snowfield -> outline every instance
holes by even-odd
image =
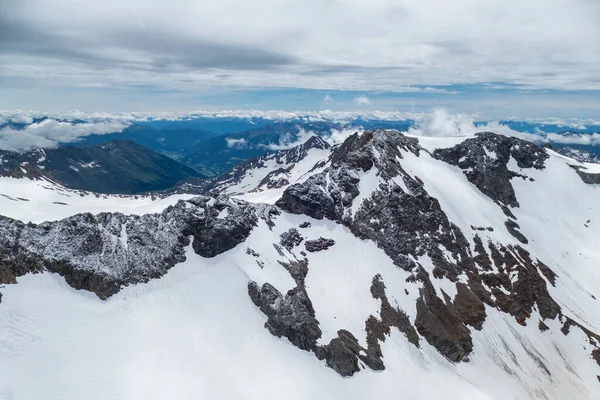
[[[420,287],[406,280],[413,274],[398,267],[374,241],[358,239],[347,227],[329,220],[282,212],[271,227],[262,219],[243,243],[213,258],[200,257],[188,246],[185,262],[176,265],[160,278],[127,287],[104,302],[88,291],[72,289],[60,275],[49,273],[18,276],[18,284],[0,286],[0,400],[116,399],[134,400],[171,399],[398,399],[551,400],[600,398],[600,366],[591,358],[592,346],[583,331],[573,326],[568,335],[562,334],[560,320],[543,320],[549,329],[542,332],[537,323],[543,319],[536,307],[524,327],[510,315],[487,305],[483,330],[472,329],[473,350],[466,361],[451,363],[421,336],[419,349],[394,327],[381,345],[385,370],[376,372],[366,367],[351,377],[342,377],[312,353],[298,349],[284,337],[276,338],[264,326],[267,318],[248,296],[248,282],[269,283],[284,294],[297,284],[281,263],[307,258],[309,267],[305,282],[322,334],[317,343],[327,345],[341,328],[353,333],[361,346],[367,347],[365,321],[372,315],[380,319],[380,301],[371,294],[372,277],[381,275],[389,302],[415,321]],[[473,227],[494,227],[476,231],[483,241],[521,246],[557,274],[555,286],[545,278],[548,290],[567,316],[600,334],[600,197],[600,185],[585,184],[570,165],[581,164],[549,150],[544,169],[520,168],[512,158],[508,169],[528,177],[510,179],[520,206],[511,208],[528,243],[520,243],[505,227],[506,216],[498,205],[470,182],[461,169],[433,157],[433,149],[452,147],[466,138],[418,138],[426,150],[418,156],[402,148],[397,161],[408,175],[418,178],[429,195],[438,200],[440,208],[474,246]],[[82,212],[119,211],[129,215],[158,212],[190,194],[154,199],[149,197],[101,196],[67,190],[50,182],[0,178],[0,214],[27,222],[55,220]],[[266,174],[264,168],[254,175],[249,174],[227,191],[247,201],[274,203],[286,188],[254,190]],[[382,184],[382,177],[373,169],[360,174],[359,193],[349,207],[351,218]],[[325,167],[309,172],[316,162],[327,158],[323,150],[297,163],[288,174],[290,183],[305,182],[309,175],[323,172]],[[456,296],[456,285],[447,279],[433,278],[433,263],[426,254],[417,260],[430,274],[437,296]],[[304,241],[290,250],[275,245],[289,228],[297,228]],[[305,241],[323,237],[336,241],[328,250],[305,252]],[[395,179],[397,185],[409,191],[402,179]]]
[[[0,177],[0,215],[6,216],[26,222],[38,222],[58,220],[80,213],[89,212],[94,214],[102,212],[119,212],[130,214],[140,215],[159,212],[181,199],[188,199],[195,196],[185,194],[168,196],[164,198],[147,196],[107,195],[67,189],[60,185],[45,179],[35,180]]]

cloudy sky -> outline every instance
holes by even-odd
[[[600,0],[587,0],[168,0],[0,0],[0,109],[78,110],[95,111],[226,109],[263,109],[402,110],[414,112],[440,107],[459,112],[468,112],[498,117],[519,116],[599,117],[600,111]]]

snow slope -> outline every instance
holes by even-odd
[[[213,192],[235,196],[239,198],[254,202],[274,203],[281,195],[288,186],[305,181],[310,175],[323,170],[331,153],[330,145],[318,136],[313,136],[304,143],[292,148],[279,151],[246,161],[219,177],[212,189]]]
[[[9,399],[58,399],[73,398],[100,399],[193,399],[206,396],[215,399],[245,398],[338,399],[394,398],[400,387],[404,399],[463,399],[594,398],[596,386],[588,387],[580,377],[591,379],[593,365],[579,345],[581,337],[548,334],[540,336],[536,326],[523,327],[498,313],[491,313],[485,331],[477,335],[474,355],[468,363],[452,364],[424,341],[420,350],[408,343],[400,332],[393,332],[384,344],[386,370],[381,372],[365,370],[351,378],[342,378],[310,354],[294,348],[287,340],[274,338],[263,327],[266,318],[252,303],[245,292],[248,280],[271,281],[283,291],[291,286],[290,276],[273,279],[282,268],[276,262],[277,256],[268,240],[275,241],[279,233],[307,219],[314,225],[304,233],[308,237],[327,235],[337,241],[329,251],[309,254],[308,292],[312,299],[327,340],[332,332],[340,328],[360,330],[367,315],[377,313],[378,305],[370,295],[368,285],[373,274],[382,273],[396,303],[412,315],[416,293],[404,295],[406,272],[399,269],[372,243],[360,241],[344,228],[335,227],[333,223],[285,214],[276,220],[276,229],[272,232],[263,224],[243,243],[230,252],[212,259],[205,259],[188,250],[187,261],[175,267],[163,278],[127,288],[104,302],[84,291],[73,290],[59,276],[47,273],[20,277],[18,284],[3,287],[4,299],[0,308],[0,341],[3,345],[0,360],[0,396]],[[559,348],[569,359],[543,359],[553,375],[548,377],[526,352],[538,352],[546,357],[546,348]],[[248,246],[265,255],[266,265],[261,269],[245,251]]]
[[[39,222],[57,220],[80,213],[87,212],[95,213],[104,212],[120,212],[139,215],[158,212],[182,199],[187,199],[194,196],[185,194],[166,197],[111,195],[99,194],[88,192],[71,190],[45,179],[35,180],[0,177],[0,214],[26,222]]]

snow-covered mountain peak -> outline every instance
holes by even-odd
[[[243,162],[217,178],[210,185],[210,192],[217,193],[237,195],[249,194],[249,199],[262,201],[273,202],[278,198],[285,188],[291,184],[299,182],[305,179],[316,169],[321,168],[321,164],[326,160],[331,151],[331,147],[325,140],[318,136],[313,136],[305,142],[295,147],[271,153]]]

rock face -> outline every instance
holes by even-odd
[[[431,153],[419,145],[418,140],[394,131],[369,131],[349,138],[331,154],[329,167],[300,184],[290,186],[276,204],[288,212],[333,220],[346,226],[359,238],[372,240],[391,258],[398,267],[413,273],[409,281],[420,287],[416,304],[417,316],[414,322],[393,315],[385,305],[387,320],[404,321],[396,324],[415,343],[416,331],[441,353],[453,362],[464,360],[473,349],[471,329],[482,329],[486,316],[486,305],[512,315],[518,323],[525,324],[536,308],[543,319],[563,318],[561,309],[548,293],[545,278],[554,283],[555,274],[540,261],[534,261],[523,247],[488,242],[487,249],[477,232],[495,231],[487,228],[464,232],[451,222],[436,199],[430,196],[419,179],[403,170],[404,154],[419,157],[425,155],[461,168],[468,180],[484,194],[494,200],[509,218],[504,226],[508,232],[524,245],[528,243],[509,207],[520,206],[510,180],[528,178],[509,170],[509,163],[514,162],[521,169],[543,169],[548,155],[544,149],[526,141],[485,132],[448,149],[438,149]],[[345,374],[356,372],[356,359],[346,355],[355,354],[352,336],[342,332],[327,354],[335,353],[331,366]],[[435,290],[432,280],[447,279],[457,287],[454,299],[444,292],[440,293]],[[366,173],[377,181],[370,193],[361,193],[361,176]],[[374,360],[381,356],[374,344],[362,350]],[[375,321],[367,321],[368,332],[379,332]],[[420,262],[425,256],[434,266],[429,272]],[[374,362],[364,362],[375,369],[383,366]],[[380,340],[385,336],[372,334]],[[344,357],[351,358],[342,363]],[[394,326],[388,322],[384,326]]]
[[[267,219],[278,210],[268,206],[256,206],[240,201],[199,197],[186,201],[182,201],[158,214],[150,214],[142,216],[126,216],[119,213],[81,214],[60,221],[43,223],[38,225],[26,224],[0,216],[0,283],[15,283],[15,278],[26,273],[46,270],[58,273],[74,288],[88,290],[105,299],[118,292],[121,286],[143,282],[164,275],[169,268],[185,259],[184,248],[191,243],[195,252],[204,257],[213,257],[232,248],[245,240],[260,218]],[[218,216],[226,209],[228,214],[222,218]]]
[[[265,327],[274,335],[278,337],[286,337],[293,344],[297,347],[304,350],[313,350],[316,346],[316,342],[322,333],[319,327],[319,323],[315,318],[315,313],[310,300],[303,289],[299,287],[291,289],[284,297],[278,290],[268,283],[263,284],[261,288],[254,282],[250,282],[248,289],[249,295],[254,303],[268,318]]]
[[[290,250],[294,247],[299,245],[303,240],[303,238],[296,228],[291,228],[286,232],[282,233],[280,237],[280,244],[287,249]]]
[[[586,172],[586,168],[578,166],[571,165],[572,168],[576,171],[578,175],[584,183],[589,184],[600,184],[600,174],[596,173],[592,173]]]
[[[472,351],[473,347],[470,331],[463,322],[461,317],[456,309],[451,303],[451,299],[446,295],[443,300],[438,297],[426,271],[422,269],[417,274],[418,279],[424,284],[420,291],[420,295],[416,304],[417,314],[415,325],[419,333],[434,347],[451,361],[461,361]]]
[[[333,239],[329,239],[321,237],[321,238],[314,240],[307,240],[305,244],[305,247],[307,251],[312,252],[316,252],[326,250],[335,244],[335,242]]]
[[[511,158],[515,160],[519,168],[527,168],[544,169],[544,161],[549,157],[544,148],[521,139],[499,135],[490,132],[478,133],[477,138],[469,139],[451,148],[434,150],[433,156],[437,158],[462,169],[469,181],[479,188],[482,192],[500,204],[515,207],[519,206],[514,190],[510,182],[510,179],[521,176],[508,169],[508,164]]]

